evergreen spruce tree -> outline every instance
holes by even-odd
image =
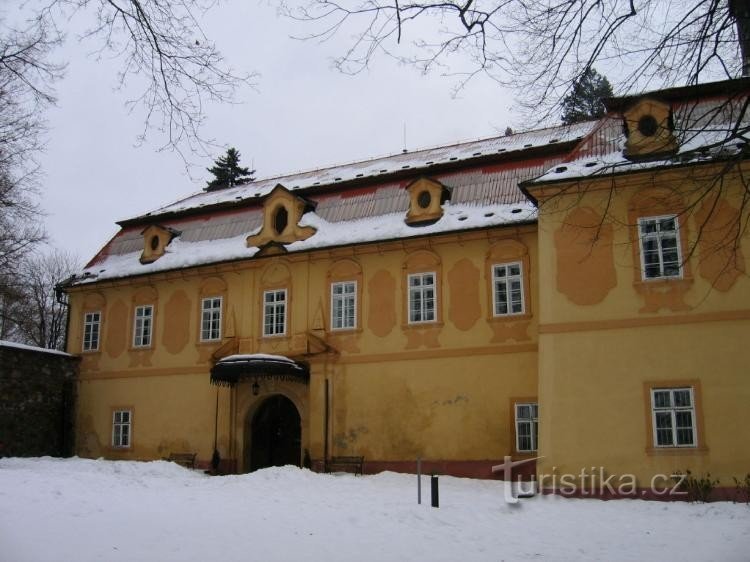
[[[213,167],[207,169],[210,173],[214,175],[214,179],[207,182],[206,191],[212,191],[245,184],[254,181],[252,175],[256,170],[250,170],[246,167],[239,167],[240,154],[235,148],[230,147],[224,156],[217,158]]]
[[[607,78],[601,75],[594,68],[588,68],[574,84],[571,92],[563,99],[562,106],[563,110],[562,117],[562,123],[567,125],[601,117],[605,114],[606,110],[601,98],[611,97],[613,93],[612,87]]]

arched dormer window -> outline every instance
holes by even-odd
[[[264,214],[263,223],[260,232],[247,238],[246,243],[248,247],[257,247],[266,255],[272,252],[279,253],[285,252],[284,245],[306,239],[315,234],[316,229],[310,226],[300,226],[299,223],[305,213],[313,209],[315,205],[313,202],[293,194],[279,183],[267,197],[264,203]]]

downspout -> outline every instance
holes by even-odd
[[[72,277],[71,277],[55,285],[55,294],[56,300],[60,305],[64,307],[66,316],[65,324],[64,347],[63,351],[68,352],[69,335],[70,325],[70,311],[69,302],[64,287],[68,282],[72,280]]]

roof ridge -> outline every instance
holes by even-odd
[[[502,134],[476,138],[460,140],[446,144],[440,144],[421,147],[415,150],[403,150],[400,152],[393,152],[367,158],[341,162],[335,164],[323,166],[318,168],[296,170],[285,173],[255,179],[247,185],[257,182],[264,182],[287,177],[326,171],[341,167],[349,166],[392,158],[405,154],[413,155],[423,152],[466,145],[503,138],[507,136],[513,136],[546,131],[554,129],[563,129],[572,127],[587,122],[594,122],[600,119],[591,119],[584,121],[567,125],[563,124],[519,131],[514,131],[512,135],[506,135]]]

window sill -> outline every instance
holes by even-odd
[[[195,344],[198,346],[208,347],[220,345],[225,340],[221,339],[218,339],[214,340],[200,340]]]
[[[402,324],[402,330],[414,330],[437,329],[441,329],[445,326],[443,322],[435,321],[430,321],[426,322],[416,322],[412,323]]]
[[[538,450],[533,451],[514,451],[511,456],[513,461],[518,460],[524,460],[533,459],[538,457]]]
[[[82,350],[79,354],[82,356],[96,356],[101,354],[101,349],[96,349],[98,350]]]
[[[326,330],[326,334],[331,337],[342,336],[360,335],[364,330],[360,327],[356,327],[354,328],[350,328],[330,329]]]
[[[505,323],[517,321],[527,321],[533,318],[533,314],[527,312],[519,314],[494,315],[487,318],[487,321],[491,323]]]
[[[697,447],[647,447],[645,450],[647,455],[652,456],[677,456],[704,455],[709,453],[709,448],[706,446],[701,446]]]
[[[694,278],[688,275],[684,275],[680,277],[662,277],[646,279],[641,278],[633,282],[635,286],[643,286],[645,287],[657,285],[668,285],[672,284],[677,285],[686,284],[691,284],[694,282]]]
[[[269,335],[261,334],[258,339],[262,341],[283,340],[287,340],[291,338],[292,337],[288,334],[279,334]]]

